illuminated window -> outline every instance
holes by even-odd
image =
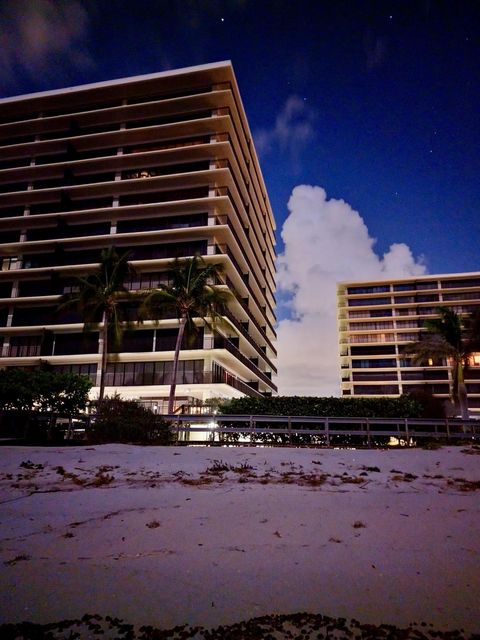
[[[471,366],[480,366],[480,353],[473,353],[471,359],[471,363],[470,361]]]

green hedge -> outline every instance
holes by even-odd
[[[420,401],[409,395],[404,395],[397,398],[355,398],[283,396],[259,398],[247,397],[225,401],[220,406],[220,413],[226,415],[271,415],[294,416],[347,417],[396,418],[414,418],[425,417],[424,407]]]

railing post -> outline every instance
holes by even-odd
[[[366,427],[367,439],[367,444],[370,448],[371,444],[371,438],[370,425],[369,418],[366,418],[365,423]]]
[[[405,427],[405,434],[407,446],[409,446],[409,433],[408,418],[406,418],[404,419]]]
[[[291,416],[288,416],[288,429],[289,441],[290,447],[292,444],[292,438],[291,421]]]
[[[329,423],[329,419],[327,416],[325,419],[325,428],[326,440],[327,446],[330,446],[330,442]]]
[[[446,425],[447,441],[451,440],[450,439],[450,427],[449,420],[447,417],[445,421]]]

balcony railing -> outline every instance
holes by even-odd
[[[254,292],[250,284],[246,278],[247,274],[244,274],[241,267],[235,258],[230,248],[226,245],[220,245],[216,245],[218,251],[228,256],[237,271],[250,294],[260,310],[263,311],[265,320],[268,324],[273,332],[275,331],[273,326],[266,314],[266,306],[261,304]]]
[[[221,383],[226,384],[235,388],[248,396],[261,397],[263,396],[263,394],[249,385],[249,384],[241,380],[230,373],[220,365],[214,362],[214,372],[206,372],[203,374],[204,378],[204,383]]]
[[[240,249],[244,246],[244,242],[241,241],[230,219],[226,216],[218,216],[214,219],[217,220],[216,224],[227,224],[238,245]],[[256,277],[257,270],[253,268],[252,264],[246,252],[242,252],[250,270],[250,273],[255,277],[258,287],[262,289],[261,285],[258,280],[257,275]],[[276,299],[274,294],[269,284],[267,279],[265,279],[266,286],[276,305]],[[269,306],[271,311],[275,315],[274,310],[267,298],[266,301]]]
[[[252,313],[248,306],[241,298],[237,298],[237,301],[247,314],[249,318],[256,327],[261,334],[264,339],[270,347],[274,353],[277,353],[272,343],[269,339],[264,329],[260,325]],[[233,292],[235,288],[232,282],[228,276],[225,277],[225,282]]]
[[[220,336],[216,336],[216,337],[205,340],[204,345],[206,348],[225,349],[231,353],[267,385],[274,390],[277,391],[276,387],[269,376],[258,368],[250,359],[243,355],[239,349],[229,340]]]
[[[277,370],[275,366],[268,357],[265,352],[258,344],[253,338],[250,333],[246,330],[240,321],[228,310],[225,314],[235,327],[247,340],[256,350],[260,357],[264,359],[271,368],[275,374]]]

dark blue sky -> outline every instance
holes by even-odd
[[[479,21],[480,5],[477,1],[381,1],[373,2],[262,0],[213,1],[173,0],[165,1],[75,0],[57,3],[53,0],[4,0],[0,9],[0,94],[5,96],[229,59],[233,62],[250,125],[259,142],[261,162],[279,232],[287,214],[287,201],[294,185],[304,184],[321,185],[331,197],[344,199],[363,216],[371,236],[377,238],[376,251],[382,253],[394,242],[407,242],[415,256],[424,255],[430,273],[478,270],[480,175],[479,147],[480,59]],[[285,117],[287,105],[297,106]]]

